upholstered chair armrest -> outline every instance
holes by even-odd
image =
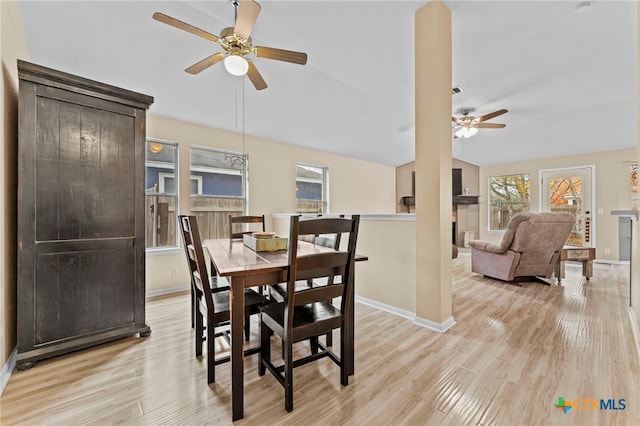
[[[472,247],[471,258],[472,262],[472,272],[480,273],[484,275],[502,280],[509,281],[514,279],[514,273],[521,256],[519,253],[509,250],[503,253],[493,253]]]
[[[505,253],[509,248],[503,248],[499,245],[493,244],[485,241],[477,240],[473,240],[468,243],[473,248],[482,251],[491,253],[500,254]]]

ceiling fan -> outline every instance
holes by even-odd
[[[246,57],[250,53],[258,57],[305,65],[307,61],[307,54],[305,53],[260,46],[253,46],[250,35],[261,9],[260,5],[255,0],[232,0],[235,10],[235,27],[224,28],[218,36],[159,12],[153,13],[153,19],[166,24],[193,34],[213,42],[220,44],[224,51],[213,54],[189,67],[185,71],[191,74],[197,74],[223,60],[228,72],[236,76],[247,75],[257,90],[266,89],[267,85],[252,60]]]
[[[470,108],[464,108],[459,111],[463,115],[460,118],[452,117],[452,122],[455,123],[454,128],[458,128],[454,135],[454,138],[467,138],[476,134],[479,128],[504,128],[507,124],[489,123],[484,122],[508,112],[506,109],[501,109],[479,117],[468,115],[476,109]]]

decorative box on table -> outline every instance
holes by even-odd
[[[262,238],[249,234],[245,234],[243,237],[243,243],[248,247],[257,252],[265,251],[269,252],[288,249],[288,238],[278,237],[274,235],[267,238],[262,237]]]

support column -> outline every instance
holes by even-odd
[[[416,322],[429,328],[444,332],[454,324],[452,313],[451,257],[452,251],[451,235],[452,217],[452,183],[451,179],[452,159],[451,113],[452,107],[452,50],[451,13],[442,0],[435,0],[416,11],[415,19],[415,105],[416,235]]]
[[[631,220],[631,253],[630,264],[631,262],[630,274],[631,298],[630,303],[636,318],[640,323],[640,224],[640,220]],[[634,210],[639,210],[640,208],[637,201],[632,200],[631,207]],[[636,160],[640,160],[640,143],[637,148]],[[639,89],[638,97],[639,107],[638,109],[639,113],[638,120],[640,123],[640,91]],[[638,2],[638,23],[640,28],[640,2]],[[640,32],[638,34],[638,42],[640,43]],[[640,141],[640,127],[638,136]],[[639,55],[639,67],[640,65],[640,54]],[[638,78],[640,84],[640,74]],[[638,45],[640,52],[640,44]]]

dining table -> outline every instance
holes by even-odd
[[[222,277],[227,277],[230,282],[230,321],[231,337],[230,341],[232,412],[232,421],[243,419],[244,381],[244,289],[250,287],[272,285],[287,281],[288,265],[288,250],[281,250],[270,252],[255,251],[244,244],[242,239],[207,239],[202,242],[210,255],[212,272]],[[354,375],[354,284],[348,287],[350,301],[345,308],[345,360],[349,374]],[[298,256],[334,251],[334,249],[304,241],[298,241]],[[368,260],[367,256],[355,254],[355,262]],[[355,282],[353,273],[351,279]]]

